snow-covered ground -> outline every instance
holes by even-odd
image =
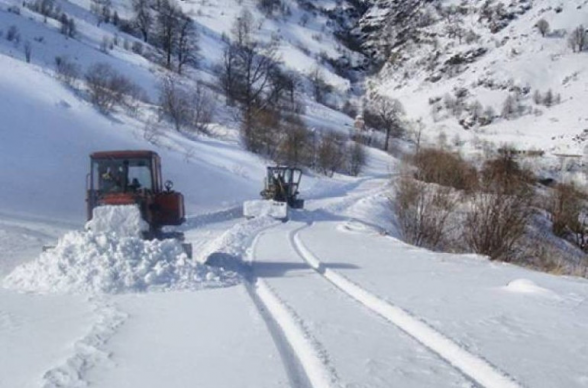
[[[186,228],[188,238],[197,248],[196,257],[239,274],[242,280],[207,289],[205,281],[200,290],[160,292],[155,289],[128,289],[122,293],[43,294],[7,289],[0,290],[0,328],[2,341],[0,387],[72,387],[86,384],[99,387],[156,386],[160,385],[218,387],[251,386],[339,387],[344,386],[389,387],[391,382],[406,387],[452,386],[517,387],[581,387],[587,385],[586,362],[588,281],[543,274],[469,255],[438,254],[409,246],[384,232],[392,230],[384,194],[388,180],[362,177],[353,182],[334,180],[316,183],[316,199],[307,198],[307,210],[295,211],[288,223],[265,219],[246,220],[233,211],[212,213],[193,220]],[[12,233],[0,247],[2,262],[18,257],[18,262],[31,262],[44,239],[36,236],[46,225],[39,221],[27,221],[31,227],[5,223],[2,230]],[[60,276],[47,270],[46,280]]]
[[[79,21],[80,37],[67,41],[54,26],[23,10],[22,17],[5,12],[4,6],[15,2],[0,0],[0,31],[17,22],[24,40],[35,41],[32,64],[24,63],[21,48],[0,38],[0,293],[0,387],[215,387],[587,387],[588,282],[578,278],[558,277],[491,262],[482,257],[431,253],[399,242],[387,196],[399,162],[384,152],[369,150],[368,166],[359,177],[304,175],[301,190],[306,209],[293,212],[287,223],[265,217],[248,220],[242,216],[241,202],[258,198],[266,161],[241,149],[231,120],[215,123],[225,136],[188,138],[166,129],[154,143],[142,136],[146,117],[117,112],[107,117],[53,77],[53,57],[63,51],[85,67],[100,58],[136,80],[153,97],[158,71],[138,56],[117,48],[107,56],[96,49],[108,26],[96,28],[86,1],[62,2]],[[174,242],[146,242],[133,237],[84,230],[84,194],[89,152],[108,149],[152,149],[162,156],[163,173],[186,198],[188,221],[181,227],[193,247],[195,261],[189,261]],[[284,37],[279,48],[288,66],[307,72],[316,65],[299,46],[308,47],[315,53],[335,44],[328,32],[318,39],[326,21],[320,13],[304,28],[296,21],[305,13],[293,3],[291,22],[268,21],[257,34],[267,36],[279,29]],[[252,1],[225,1],[219,6],[214,1],[182,4],[207,31],[202,38],[203,47],[212,51],[199,76],[206,77],[219,54],[218,41],[243,6],[255,7]],[[310,103],[305,119],[311,126],[347,130],[350,118],[318,104]],[[329,82],[343,91],[349,82],[328,71]],[[128,4],[114,2],[122,17],[128,14]],[[43,245],[58,245],[54,250],[42,253]],[[323,0],[321,6],[334,8],[335,1]],[[45,44],[33,39],[42,32]]]

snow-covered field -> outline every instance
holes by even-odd
[[[0,31],[17,22],[25,41],[43,33],[46,43],[35,42],[32,64],[24,63],[20,49],[0,38],[0,387],[215,387],[588,387],[588,281],[544,274],[470,255],[437,254],[410,246],[398,240],[387,195],[400,162],[384,152],[369,149],[367,167],[359,177],[304,175],[301,190],[306,209],[292,211],[288,223],[264,217],[247,220],[242,215],[241,202],[258,198],[267,161],[242,150],[227,111],[217,125],[223,136],[186,138],[170,129],[162,132],[157,142],[148,142],[143,135],[146,116],[117,112],[109,116],[100,115],[85,99],[53,78],[53,57],[62,51],[86,66],[100,57],[135,79],[152,97],[160,70],[119,47],[106,56],[95,48],[109,26],[96,27],[84,1],[62,2],[79,20],[80,38],[67,41],[56,29],[23,10],[23,17],[4,12],[6,1],[0,0]],[[162,156],[163,173],[185,197],[188,216],[182,230],[194,250],[194,261],[189,260],[175,241],[151,242],[138,239],[139,221],[117,228],[84,230],[84,192],[90,152],[110,149],[152,149]],[[298,46],[309,47],[315,53],[334,45],[328,33],[320,41],[312,35],[323,31],[324,17],[319,15],[304,28],[297,23],[266,23],[258,34],[267,36],[278,30],[282,31],[281,54],[290,67],[306,72],[315,65]],[[212,2],[186,2],[182,5],[207,30],[201,45],[212,51],[199,76],[212,77],[209,71],[221,54],[216,45],[242,6],[253,6],[253,2],[225,0],[222,7]],[[310,103],[305,119],[312,126],[348,130],[351,119],[319,104]],[[331,83],[342,90],[350,87],[345,79],[327,71]],[[304,13],[293,4],[293,21]],[[124,2],[115,2],[122,16],[126,16]],[[321,6],[334,8],[336,2],[323,0]],[[56,245],[55,249],[42,253],[43,245]]]

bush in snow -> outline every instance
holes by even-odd
[[[68,18],[67,14],[63,13],[62,12],[60,19],[61,26],[60,28],[60,32],[67,37],[69,37],[73,38],[76,34],[77,30],[75,22],[73,18]]]
[[[335,172],[339,171],[346,161],[346,146],[345,139],[340,135],[332,132],[328,132],[322,136],[317,147],[316,154],[316,167],[318,171],[328,176],[332,176]]]
[[[416,178],[424,182],[431,183],[454,188],[458,190],[463,190],[470,191],[475,189],[477,185],[477,171],[471,164],[467,162],[459,155],[442,149],[432,148],[422,148],[413,158],[413,163],[417,168]]]
[[[131,47],[131,49],[134,53],[139,55],[143,55],[143,49],[144,47],[142,43],[138,41],[134,41]]]
[[[79,78],[80,74],[80,69],[78,65],[72,62],[65,56],[55,56],[55,63],[57,78],[69,86],[74,86],[75,81]]]
[[[27,63],[30,63],[31,59],[32,51],[32,46],[30,42],[31,41],[26,41],[24,45],[24,47],[25,59]]]
[[[509,120],[517,118],[525,114],[525,107],[520,103],[519,95],[515,93],[516,94],[509,94],[505,100],[502,107],[501,116],[503,118]]]
[[[347,153],[347,171],[350,175],[354,176],[358,176],[367,162],[367,154],[365,149],[363,145],[357,142],[353,141],[348,145],[346,155]]]
[[[405,241],[418,246],[424,246],[434,250],[440,248],[446,235],[447,221],[457,204],[457,198],[452,192],[450,188],[437,185],[428,185],[404,175],[396,184],[396,196],[390,200],[391,205],[396,214],[399,228]]]
[[[201,84],[197,84],[193,90],[189,91],[180,85],[178,79],[172,76],[167,76],[161,80],[159,87],[159,102],[161,115],[172,122],[177,131],[184,129],[202,133],[209,133],[209,125],[212,121],[214,114],[216,104],[214,99],[208,91]]]
[[[585,29],[583,25],[580,26],[573,30],[568,39],[568,45],[572,48],[573,52],[581,52],[585,50],[588,44],[588,34]]]
[[[106,113],[111,112],[115,105],[129,106],[131,101],[126,101],[127,97],[131,99],[136,99],[141,97],[142,93],[141,89],[126,77],[122,75],[109,65],[105,63],[98,63],[88,68],[85,77],[86,84],[91,102],[98,107],[101,112]]]
[[[312,91],[315,101],[321,104],[325,104],[327,95],[333,91],[332,86],[325,81],[323,73],[319,67],[315,67],[309,74],[309,79],[311,83]]]
[[[557,104],[561,102],[561,94],[554,94],[550,88],[543,96],[539,90],[534,91],[533,98],[534,102],[538,105],[543,105],[547,107],[550,107]]]
[[[529,181],[531,174],[520,167],[514,159],[514,153],[506,150],[500,156],[485,163],[481,172],[481,190],[472,193],[470,197],[471,204],[466,214],[463,230],[463,239],[469,248],[474,252],[489,256],[492,260],[511,261],[516,245],[523,236],[527,225],[533,213],[534,193]]]
[[[275,13],[279,11],[282,7],[282,3],[281,0],[258,0],[258,6],[261,11],[267,16],[265,17],[273,17]]]
[[[559,184],[553,188],[549,197],[549,210],[552,220],[552,230],[555,236],[569,238],[577,245],[584,250],[587,250],[588,246],[586,225],[585,204],[586,195],[579,190],[574,184]]]
[[[313,135],[308,129],[299,115],[292,114],[286,117],[280,125],[280,132],[282,133],[281,140],[274,159],[276,163],[291,166],[298,167],[309,166],[313,164],[314,152],[312,139]]]
[[[550,31],[550,26],[548,22],[544,19],[540,19],[535,25],[538,30],[543,37],[545,37]]]
[[[11,25],[8,29],[5,36],[7,41],[12,42],[18,42],[20,39],[20,34],[18,29],[15,25]]]
[[[250,151],[272,159],[275,157],[279,144],[281,140],[279,135],[281,122],[280,114],[277,110],[269,108],[257,109],[251,114],[248,121],[243,120],[241,124],[241,135],[245,148]]]

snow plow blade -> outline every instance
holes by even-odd
[[[243,214],[247,219],[265,216],[271,217],[275,219],[284,220],[288,220],[288,206],[286,202],[280,202],[272,200],[253,200],[244,202],[243,209]]]

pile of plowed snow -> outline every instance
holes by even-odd
[[[91,221],[86,225],[86,231],[72,231],[62,237],[55,248],[41,254],[37,260],[20,266],[5,278],[3,283],[6,288],[16,289],[25,291],[66,293],[70,292],[113,293],[138,292],[160,290],[195,290],[205,288],[228,286],[239,282],[240,278],[236,273],[206,266],[188,258],[180,242],[171,239],[147,241],[140,238],[141,232],[146,226],[140,216],[139,210],[134,206],[98,207]]]

